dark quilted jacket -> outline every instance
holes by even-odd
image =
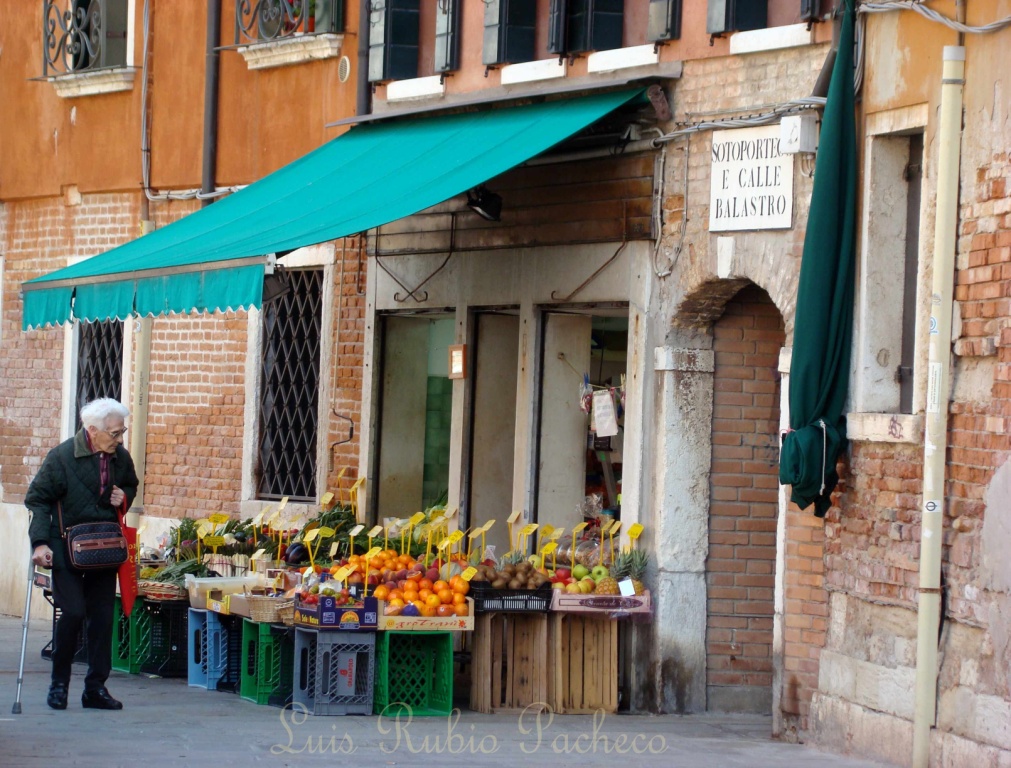
[[[64,528],[86,522],[117,521],[118,517],[110,502],[111,485],[116,485],[126,493],[127,506],[131,505],[137,492],[138,481],[132,459],[124,446],[117,446],[116,454],[110,457],[110,474],[112,482],[103,494],[99,496],[100,480],[99,454],[90,451],[82,429],[72,438],[65,441],[50,451],[29,487],[24,503],[32,515],[29,532],[32,548],[45,543],[53,550],[53,568],[66,568],[66,562],[57,513],[57,501],[62,502]]]

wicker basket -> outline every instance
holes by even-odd
[[[254,622],[269,623],[293,623],[294,601],[290,599],[255,595],[246,595],[249,607],[250,617]]]
[[[138,583],[138,593],[149,600],[160,601],[171,601],[187,599],[188,594],[185,588],[170,584],[161,582],[146,580],[140,580]]]

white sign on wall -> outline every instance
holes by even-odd
[[[711,185],[709,228],[710,232],[791,228],[793,196],[793,155],[784,155],[779,152],[780,126],[776,124],[762,127],[712,132]]]

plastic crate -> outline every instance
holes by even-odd
[[[130,648],[131,618],[126,616],[122,611],[121,598],[117,595],[115,599],[112,638],[112,669],[128,673],[132,671],[139,672],[139,667],[136,671],[130,669]],[[134,605],[134,611],[139,610],[142,600],[138,598]]]
[[[294,653],[295,631],[293,627],[275,625],[261,625],[257,662],[257,703],[280,707],[285,707],[292,702],[293,695]]]
[[[52,632],[51,637],[41,651],[41,657],[47,660],[51,660],[52,656],[52,650],[55,642],[56,626],[58,620],[62,613],[61,609],[55,605],[50,592],[44,591],[44,597],[53,607]],[[82,623],[78,636],[76,649],[73,660],[74,663],[88,663],[87,645],[86,636],[86,626]]]
[[[140,662],[140,673],[165,677],[187,677],[187,623],[189,607],[188,601],[159,601],[145,600],[142,610],[150,616],[150,639],[145,657]]]
[[[552,596],[552,588],[549,582],[534,590],[528,589],[497,589],[492,587],[486,582],[471,583],[470,595],[474,601],[474,608],[476,612],[547,612],[550,608]]]
[[[260,627],[265,627],[269,629],[269,625],[257,623],[245,617],[242,622],[240,657],[240,682],[239,693],[241,698],[256,702],[257,698],[258,663],[258,651],[261,640]]]
[[[224,615],[208,611],[207,616],[207,670],[208,674],[207,687],[214,690],[238,693],[241,683],[242,617]]]
[[[296,627],[294,651],[293,702],[304,706],[307,711],[315,715],[373,714],[373,683],[376,665],[376,633],[321,631]]]
[[[374,713],[392,716],[403,713],[418,716],[437,716],[450,715],[453,707],[453,633],[448,631],[387,631],[378,634],[376,649],[376,671]]]
[[[187,633],[187,678],[189,686],[207,688],[208,678],[207,616],[207,610],[188,608]]]

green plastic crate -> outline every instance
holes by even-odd
[[[390,716],[409,712],[415,716],[450,716],[453,706],[453,633],[448,631],[384,631],[376,634],[376,675],[374,689],[374,713]]]
[[[244,618],[242,626],[240,687],[239,691],[241,698],[259,703],[257,694],[258,684],[258,651],[261,641],[262,629],[269,629],[269,625],[263,624]]]
[[[145,625],[149,627],[149,619],[139,617],[144,614],[142,598],[136,598],[130,618],[124,614],[122,608],[121,597],[117,594],[114,604],[112,650],[112,666],[114,670],[135,674],[140,673],[141,658],[133,652],[135,642],[140,642],[144,634],[139,630],[138,625]],[[150,637],[149,630],[145,636]],[[133,640],[136,634],[137,640]]]
[[[293,694],[294,650],[294,628],[274,625],[261,624],[257,663],[257,687],[256,700],[257,704],[284,707],[291,703]]]

